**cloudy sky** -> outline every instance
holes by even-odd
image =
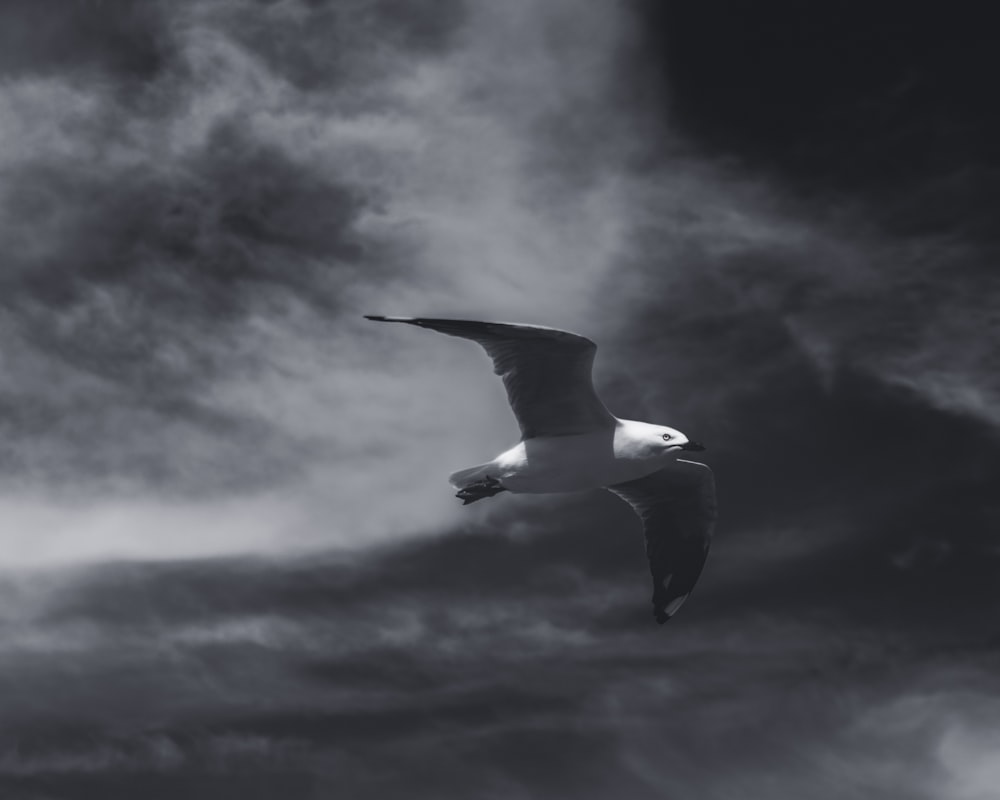
[[[1000,117],[993,99],[998,56],[987,20],[885,3],[628,0],[74,0],[54,9],[33,0],[0,4],[0,433],[0,794],[13,800],[80,798],[612,798],[990,800],[1000,782],[1000,376],[996,216],[1000,208]],[[490,318],[567,327],[599,341],[595,382],[616,414],[674,425],[706,443],[721,495],[717,540],[697,592],[668,627],[652,623],[639,521],[611,494],[497,498],[463,509],[445,481],[449,472],[487,459],[518,436],[501,387],[476,346],[419,330],[371,325],[362,313]]]

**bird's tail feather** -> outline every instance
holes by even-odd
[[[476,466],[454,472],[448,478],[450,484],[456,488],[462,488],[470,484],[487,477],[491,462],[487,462]]]

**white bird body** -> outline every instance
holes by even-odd
[[[536,437],[522,441],[479,467],[454,473],[448,480],[457,488],[486,477],[500,481],[504,488],[513,493],[560,493],[600,488],[637,479],[656,472],[675,459],[682,450],[680,444],[668,449],[662,448],[662,435],[666,428],[639,421],[618,419],[614,428],[586,434]],[[687,440],[677,431],[675,440],[682,443]]]
[[[674,428],[618,418],[610,413],[593,389],[591,373],[596,346],[590,339],[569,332],[539,326],[449,319],[369,316],[372,320],[414,325],[478,342],[492,359],[495,373],[502,377],[511,406],[522,433],[522,440],[490,461],[452,474],[448,480],[458,489],[457,497],[467,504],[507,491],[515,493],[562,493],[604,487],[628,502],[643,521],[647,552],[654,588],[652,601],[657,622],[667,622],[686,600],[701,572],[707,556],[716,518],[714,478],[706,465],[677,458],[684,451],[705,449]]]

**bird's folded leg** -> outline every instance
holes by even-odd
[[[456,493],[456,497],[462,500],[464,505],[507,491],[496,478],[489,476],[463,487]]]

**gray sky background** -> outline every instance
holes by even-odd
[[[52,11],[28,0],[4,3],[0,40],[0,333],[0,433],[0,785],[11,798],[148,797],[720,798],[990,798],[1000,782],[997,609],[1000,390],[996,308],[997,119],[982,103],[991,69],[976,20],[788,5],[588,3],[571,0],[72,2]],[[639,522],[613,496],[503,497],[461,508],[444,479],[512,443],[517,430],[485,355],[466,342],[361,320],[363,312],[489,318],[563,326],[599,341],[596,383],[615,414],[671,424],[706,442],[721,494],[718,538],[697,593],[667,628],[651,623]]]

